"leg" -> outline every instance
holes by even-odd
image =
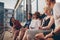
[[[25,29],[21,29],[19,33],[18,39],[21,40],[22,40],[22,39],[24,35],[26,30]]]
[[[21,40],[22,40],[24,33],[25,32],[20,31],[19,34],[18,39]]]
[[[12,27],[12,34],[11,39],[14,35],[15,29]]]
[[[19,33],[19,30],[16,30],[14,33],[14,35],[13,40],[17,40],[16,39]]]
[[[35,40],[45,40],[44,37],[43,33],[40,33],[35,35]]]
[[[47,38],[49,39],[45,39],[48,40],[55,40],[52,38]]]
[[[26,34],[25,38],[28,40],[34,40],[34,31],[28,29],[28,31],[27,29],[25,36]]]
[[[27,34],[27,40],[33,40],[31,35]]]
[[[27,31],[26,31],[22,40],[27,40]]]

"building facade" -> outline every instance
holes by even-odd
[[[4,24],[4,3],[0,2],[0,26],[3,26]]]
[[[2,2],[0,2],[0,40],[3,40],[3,36],[5,35],[2,35],[4,31],[4,3]]]
[[[10,18],[14,15],[14,10],[12,9],[6,9],[5,7],[4,12],[4,24],[5,28],[6,28],[10,27],[10,23],[9,25],[10,22]]]

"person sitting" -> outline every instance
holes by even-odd
[[[11,30],[13,32],[9,32],[12,33],[11,39],[14,35],[15,28],[14,30],[13,25],[12,19],[13,17],[10,18],[10,22]]]
[[[55,31],[53,31],[44,37],[45,40],[49,38],[53,38],[55,40],[59,40],[60,38],[60,10],[59,12],[60,8],[60,3],[56,3],[53,9],[54,13],[55,24],[56,26],[54,30]]]
[[[35,12],[32,17],[32,20],[28,30],[26,30],[25,34],[22,40],[32,40],[32,39],[36,33],[39,33],[35,30],[38,30],[41,25],[40,13],[39,12]],[[30,37],[32,37],[27,39],[28,35]]]
[[[13,29],[13,35],[14,33],[13,37],[13,40],[16,40],[17,36],[18,36],[19,32],[22,27],[21,23],[17,20],[16,21],[14,17],[11,18],[11,23],[13,24],[11,24],[13,27],[12,31]]]
[[[24,26],[24,29],[26,26],[29,30],[29,26],[31,22],[32,18],[32,13],[28,13],[28,18]]]
[[[38,40],[43,40],[44,36],[51,32],[53,28],[54,29],[55,28],[54,19],[52,14],[51,13],[51,8],[47,7],[44,8],[45,13],[47,16],[43,19],[44,21],[42,27],[41,26],[40,31],[43,31],[35,35],[35,39]]]
[[[24,35],[26,30],[29,29],[29,25],[30,25],[32,19],[30,18],[32,18],[32,14],[30,13],[28,13],[28,18],[25,25],[24,24],[24,28],[21,29],[19,33],[19,37],[18,35],[17,40],[22,40],[22,39]]]

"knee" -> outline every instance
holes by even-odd
[[[30,38],[32,36],[28,35],[27,34],[27,38]]]
[[[15,31],[14,35],[15,33],[15,36],[17,36],[19,35],[19,31]]]
[[[40,34],[36,34],[35,37],[37,39],[41,39],[42,38],[43,40],[44,36],[43,33],[38,33]]]

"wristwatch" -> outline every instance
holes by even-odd
[[[52,35],[55,36],[55,34],[56,33],[52,32]]]

